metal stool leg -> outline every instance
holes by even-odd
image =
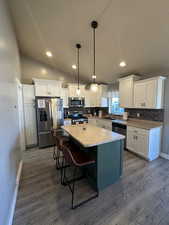
[[[73,174],[73,179],[72,192],[71,190],[72,194],[72,203],[71,206],[73,210],[74,208],[74,196],[75,186],[76,178],[75,180],[77,168],[75,166]]]
[[[62,162],[61,169],[60,167],[61,180],[61,184],[64,185],[65,183],[65,168],[66,170],[65,164],[65,160],[63,156]]]

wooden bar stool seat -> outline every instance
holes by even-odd
[[[72,199],[71,208],[74,209],[91,200],[97,197],[98,197],[98,190],[97,193],[94,195],[93,195],[89,198],[83,201],[78,204],[74,205],[74,198],[75,182],[84,178],[84,176],[78,177],[77,176],[77,169],[79,168],[83,168],[86,166],[91,166],[95,165],[95,160],[91,159],[87,154],[80,150],[78,148],[76,145],[69,142],[68,142],[64,144],[63,150],[64,160],[62,161],[63,165],[62,166],[61,179],[61,183],[69,186],[69,188],[72,194]],[[73,174],[73,178],[70,180],[67,179],[66,174],[66,169],[67,169],[64,165],[67,163],[69,163],[69,165],[73,166],[74,169]]]
[[[69,136],[64,134],[64,132],[63,131],[57,132],[56,132],[54,136],[53,135],[55,143],[53,153],[53,157],[55,161],[56,159],[56,168],[59,169],[61,168],[61,164],[60,161],[62,158],[63,157],[62,150],[65,143],[69,142]]]
[[[95,160],[91,159],[88,155],[78,149],[77,150],[77,146],[69,142],[68,142],[66,143],[65,144],[63,150],[64,151],[66,150],[65,154],[64,154],[66,158],[69,163],[74,165],[78,167],[81,167],[86,166],[92,164],[96,163],[95,162]]]

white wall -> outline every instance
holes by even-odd
[[[75,70],[74,72],[71,68],[70,71],[72,70],[72,75],[63,73],[63,72],[58,71],[45,64],[39,62],[30,58],[25,56],[21,56],[21,67],[22,79],[22,83],[29,84],[33,83],[32,82],[32,78],[37,78],[53,80],[62,80],[66,82],[78,82],[74,80],[78,78],[77,77],[75,74]]]
[[[20,79],[20,68],[18,50],[15,37],[11,23],[9,13],[6,4],[7,1],[3,0],[0,0],[0,225],[6,225],[8,222],[10,211],[11,204],[13,197],[16,184],[16,176],[19,163],[21,157],[20,153],[19,140],[18,111],[17,106],[17,91],[15,82],[16,78]]]

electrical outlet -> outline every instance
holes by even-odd
[[[137,117],[140,117],[140,113],[137,113]]]

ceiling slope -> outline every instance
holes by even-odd
[[[96,31],[96,73],[98,82],[112,82],[119,77],[130,73],[145,74],[148,76],[157,75],[169,75],[169,1],[165,0],[158,1],[150,0],[132,0],[128,1],[120,0],[68,0],[13,0],[9,0],[10,6],[12,10],[13,17],[16,28],[17,36],[21,52],[30,57],[53,66],[59,70],[68,74],[72,73],[72,64],[76,63],[76,52],[75,45],[77,42],[82,44],[80,59],[80,76],[84,79],[90,81],[92,73],[92,31],[89,23],[94,19],[98,20],[99,25]],[[51,50],[54,56],[51,60],[45,56],[45,50]],[[124,68],[119,67],[119,63],[124,60],[128,65]]]

